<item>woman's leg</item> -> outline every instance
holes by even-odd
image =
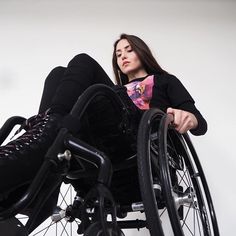
[[[46,112],[44,111],[48,110],[51,106],[52,99],[54,95],[54,91],[58,88],[63,77],[65,72],[66,68],[61,66],[59,66],[55,68],[50,72],[45,80],[44,85],[44,87],[40,104],[39,109],[39,113]]]
[[[114,85],[106,73],[100,65],[92,58],[86,54],[79,54],[73,58],[69,63],[66,69],[59,85],[56,91],[52,100],[51,109],[54,112],[62,114],[66,114],[69,113],[80,95],[90,86],[96,84],[104,84],[110,86]]]
[[[4,146],[0,146],[0,179],[5,181],[0,181],[0,200],[2,193],[5,193],[19,185],[30,180],[34,177],[42,163],[47,150],[51,145],[57,135],[58,125],[61,119],[61,115],[68,114],[79,96],[83,93],[83,91],[93,84],[100,83],[112,86],[113,84],[105,72],[97,62],[86,54],[79,54],[72,59],[65,70],[63,76],[54,83],[49,82],[45,84],[45,96],[43,95],[42,101],[40,108],[42,111],[51,106],[50,113],[40,114],[30,119],[26,124],[27,131],[23,135]]]
[[[74,104],[79,96],[90,86],[94,84],[104,84],[110,86],[114,85],[106,73],[103,69],[93,58],[88,55],[83,53],[76,56],[70,61],[67,67],[60,66],[53,69],[49,74],[46,79],[44,84],[44,88],[40,105],[39,109],[39,113],[45,112],[47,109],[51,108],[54,112],[65,113],[69,113]]]

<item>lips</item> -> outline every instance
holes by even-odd
[[[124,66],[130,63],[129,61],[124,61],[122,65],[123,66]]]

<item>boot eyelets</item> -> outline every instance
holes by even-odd
[[[37,115],[32,117],[25,121],[20,128],[25,130],[26,132],[16,139],[10,142],[6,145],[0,147],[0,158],[3,157],[12,158],[10,157],[17,159],[19,154],[20,155],[27,155],[24,153],[30,151],[30,147],[33,147],[33,151],[37,149],[37,144],[44,142],[46,147],[50,146],[57,132],[55,131],[56,125],[60,117],[59,115],[49,114],[39,114]]]

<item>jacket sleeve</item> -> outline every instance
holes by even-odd
[[[198,109],[196,108],[194,99],[192,97],[184,86],[180,81],[179,79],[172,75],[168,74],[167,74],[156,78],[156,84],[154,85],[154,89],[156,89],[156,97],[160,106],[160,108],[166,112],[166,108],[170,107],[183,110],[190,112],[194,114],[198,121],[198,125],[196,129],[193,129],[189,131],[194,135],[202,135],[206,133],[207,129],[207,123]]]

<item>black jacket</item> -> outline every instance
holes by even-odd
[[[196,108],[194,99],[192,97],[184,86],[180,81],[180,80],[173,75],[165,73],[160,74],[155,74],[153,79],[154,84],[152,90],[152,94],[150,102],[150,107],[155,107],[160,109],[165,112],[169,106],[170,107],[187,111],[193,113],[196,117],[198,121],[198,128],[189,131],[194,135],[202,135],[206,133],[207,129],[207,122],[203,117],[198,109]],[[135,81],[143,81],[146,77],[143,78],[139,78],[134,80],[133,79],[131,83]]]

